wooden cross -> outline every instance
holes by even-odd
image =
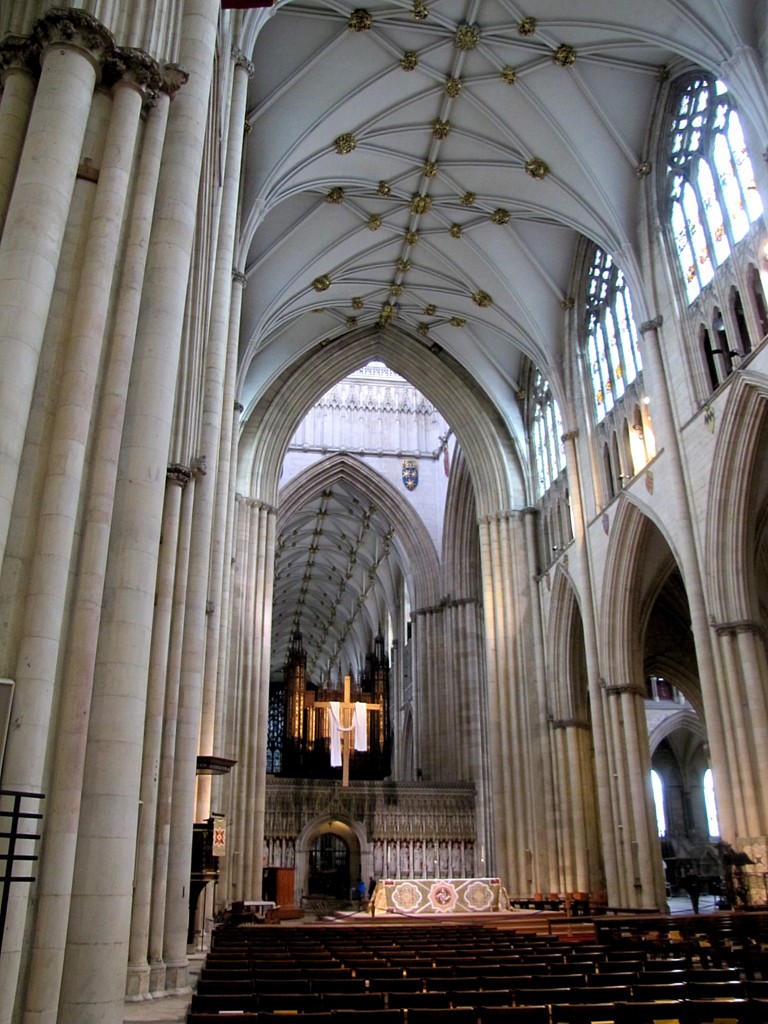
[[[339,716],[342,729],[347,729],[353,724],[353,714],[356,702],[351,700],[351,676],[346,676],[344,680],[344,694],[343,699],[339,704]],[[341,732],[342,780],[342,785],[346,788],[349,784],[349,765],[352,746],[352,730]],[[313,705],[317,708],[327,709],[330,718],[331,710],[331,701],[318,701]],[[383,709],[382,705],[377,703],[365,703],[366,713]]]

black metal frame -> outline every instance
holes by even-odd
[[[0,789],[0,801],[5,797],[13,797],[13,803],[11,811],[0,808],[0,819],[10,819],[10,825],[7,831],[0,831],[0,840],[7,840],[7,852],[0,854],[0,861],[4,861],[4,869],[0,875],[2,886],[2,895],[0,899],[0,953],[2,947],[11,883],[16,882],[32,882],[36,880],[35,875],[13,876],[14,865],[18,862],[35,862],[39,859],[36,853],[26,854],[16,853],[17,842],[36,841],[40,839],[40,833],[19,832],[21,821],[40,821],[44,816],[38,811],[22,811],[22,800],[44,800],[44,794]]]

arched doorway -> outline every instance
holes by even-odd
[[[339,835],[333,832],[324,832],[315,836],[308,850],[308,896],[324,896],[342,899],[349,898],[352,882],[350,874],[351,860],[349,844]]]

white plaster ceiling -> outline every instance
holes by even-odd
[[[584,235],[617,256],[631,283],[636,309],[643,311],[640,214],[648,140],[661,69],[692,63],[720,72],[745,43],[753,46],[757,5],[750,0],[533,0],[523,5],[505,0],[335,0],[289,1],[252,17],[254,73],[249,89],[240,264],[247,276],[242,317],[240,383],[245,408],[285,367],[322,342],[329,345],[350,331],[380,325],[386,305],[397,303],[396,323],[416,345],[439,346],[460,361],[494,403],[524,449],[515,395],[519,391],[523,355],[543,369],[567,413],[563,368],[565,327],[574,253]],[[300,595],[307,554],[286,563],[281,548],[278,571],[295,574],[287,594]],[[339,627],[330,628],[316,641],[326,653],[339,644]],[[328,585],[345,571],[343,561],[326,565]],[[318,507],[307,506],[304,539]],[[356,537],[361,520],[344,533]],[[348,511],[350,494],[338,499]],[[429,396],[428,382],[416,382]]]

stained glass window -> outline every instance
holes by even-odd
[[[550,487],[565,465],[565,453],[562,438],[564,431],[561,415],[558,405],[552,394],[548,381],[537,371],[533,378],[533,407],[532,430],[539,496],[543,495]]]
[[[608,253],[597,248],[589,273],[587,304],[587,349],[597,423],[601,422],[623,395],[627,386],[635,380],[642,368],[629,288],[622,272]]]
[[[745,236],[750,226],[763,212],[739,118],[724,83],[701,74],[689,79],[683,89],[670,128],[667,159],[668,173],[669,220],[689,302],[693,301],[731,252],[733,245]]]

